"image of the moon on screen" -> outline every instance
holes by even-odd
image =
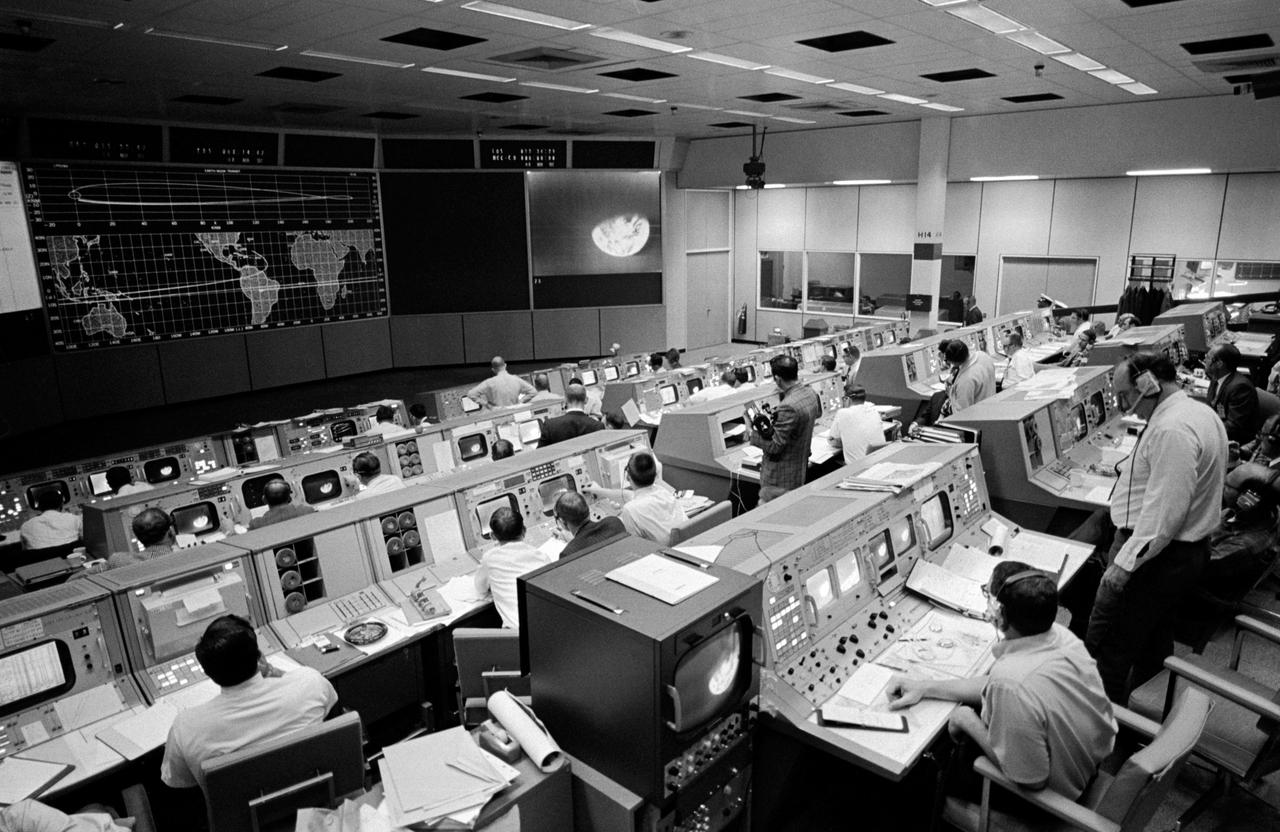
[[[650,224],[646,217],[636,214],[619,215],[600,222],[591,231],[593,243],[603,252],[614,257],[630,257],[641,251],[648,241],[650,233]]]

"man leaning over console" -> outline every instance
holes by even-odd
[[[953,738],[972,740],[980,753],[997,764],[1009,779],[1027,789],[1049,788],[1075,801],[1092,780],[1101,761],[1112,751],[1117,726],[1095,662],[1079,638],[1055,622],[1059,598],[1054,576],[1015,561],[998,562],[984,591],[988,599],[988,618],[995,625],[999,641],[992,649],[995,661],[987,675],[968,679],[935,681],[896,675],[888,688],[891,710],[904,709],[927,697],[962,703],[952,714],[948,728]]]

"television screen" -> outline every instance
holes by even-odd
[[[479,403],[465,395],[460,398],[461,407],[464,413],[471,413],[479,411],[481,407]]]
[[[457,440],[460,459],[465,462],[484,457],[489,451],[487,439],[484,434],[475,434],[468,436],[462,437]]]
[[[61,642],[52,639],[0,657],[0,680],[5,680],[0,686],[0,717],[22,710],[38,702],[70,689],[75,683],[74,669],[70,659],[69,649]]]
[[[588,387],[595,386],[598,382],[597,374],[595,370],[585,369],[580,372],[583,385]]]
[[[143,466],[144,477],[148,483],[154,484],[176,480],[181,474],[181,465],[176,457],[163,457],[145,462]]]
[[[909,515],[903,517],[891,524],[890,528],[892,545],[896,557],[901,557],[908,552],[915,546],[916,538],[914,526]]]
[[[107,482],[106,471],[89,474],[89,479],[90,489],[93,496],[100,496],[113,492],[111,487]]]
[[[311,474],[303,477],[301,483],[305,501],[309,504],[315,504],[340,497],[343,492],[341,478],[338,472],[333,470],[329,470]]]
[[[354,420],[348,419],[333,422],[330,426],[330,434],[334,442],[341,442],[345,438],[354,436],[358,434],[358,429]]]
[[[950,538],[953,530],[953,521],[951,515],[948,495],[944,492],[940,492],[921,504],[920,511],[920,517],[926,539],[925,543],[929,550],[933,550]]]
[[[686,381],[687,388],[690,395],[698,392],[703,389],[704,384],[701,378],[692,378]]]
[[[477,505],[476,510],[476,517],[482,537],[489,540],[492,536],[489,524],[490,519],[494,512],[503,507],[508,507],[514,512],[519,513],[518,502],[514,494],[507,493],[499,497],[488,500]]]
[[[639,362],[631,361],[625,364],[624,368],[625,372],[625,376],[629,378],[640,374],[640,369]]]
[[[1079,403],[1072,408],[1071,413],[1073,421],[1073,434],[1074,440],[1078,442],[1086,437],[1089,429],[1084,403]]]
[[[519,423],[518,433],[522,444],[528,446],[537,443],[541,437],[541,424],[537,419]]]
[[[830,572],[825,568],[811,576],[805,581],[807,595],[813,602],[817,610],[822,610],[834,600],[835,596],[832,586]]]
[[[759,374],[762,379],[767,379],[772,377],[772,364],[768,361],[764,361],[760,366],[760,370]]]
[[[565,474],[542,482],[538,487],[539,495],[542,501],[543,515],[552,516],[555,502],[561,494],[567,491],[576,491],[576,482],[572,474]]]
[[[872,333],[872,341],[875,347],[879,347],[883,345],[884,341],[884,337],[882,333]]]
[[[882,572],[893,564],[894,559],[893,552],[890,542],[890,531],[886,529],[872,537],[867,543],[872,565]]]
[[[61,495],[64,505],[70,502],[71,497],[69,488],[66,482],[61,480],[55,480],[42,483],[28,487],[26,492],[28,505],[30,508],[34,508],[39,495],[47,491],[56,491]]]
[[[883,339],[885,343],[896,343],[896,332],[891,329],[886,331],[885,331]]]
[[[860,570],[856,552],[851,552],[835,562],[836,572],[841,595],[848,594],[858,586],[861,582]]]
[[[170,513],[175,533],[199,536],[210,534],[220,530],[220,520],[216,506],[212,502],[205,501],[198,503],[173,509]]]
[[[738,368],[745,371],[747,383],[755,383],[757,376],[755,365],[748,364]]]
[[[663,406],[673,405],[678,401],[678,393],[675,385],[662,385],[657,389],[660,395],[660,399]]]
[[[606,365],[603,369],[603,377],[606,382],[617,381],[619,378],[619,374],[618,367],[613,365]]]
[[[244,481],[241,485],[242,502],[246,508],[252,510],[265,505],[263,494],[266,484],[274,480],[280,480],[284,478],[278,473],[272,473],[251,478]]]
[[[1100,390],[1090,396],[1088,401],[1091,421],[1097,427],[1107,420],[1107,411],[1104,392]]]
[[[673,714],[674,729],[681,734],[701,727],[736,704],[750,684],[750,648],[752,638],[749,619],[741,618],[691,648],[678,662],[674,671],[672,684],[682,706],[678,715]]]

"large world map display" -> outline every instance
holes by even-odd
[[[282,172],[140,168],[104,168],[29,165],[25,167],[28,212],[55,349],[68,350],[387,315],[386,284],[376,177],[370,173]]]

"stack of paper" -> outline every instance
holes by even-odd
[[[857,475],[844,478],[837,487],[847,490],[870,491],[884,491],[895,493],[936,471],[940,467],[940,463],[928,463],[916,465],[882,462],[868,468]]]
[[[480,748],[462,726],[385,748],[385,756],[379,763],[388,811],[394,824],[401,827],[416,824],[436,825],[447,819],[453,824],[472,825],[489,799],[508,785],[519,775],[518,771]]]

